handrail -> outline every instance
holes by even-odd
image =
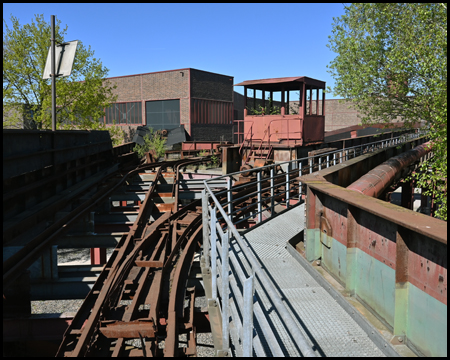
[[[252,270],[258,277],[265,290],[269,295],[280,315],[298,346],[304,356],[316,356],[314,352],[304,336],[298,327],[295,321],[285,305],[279,296],[275,287],[269,278],[258,264],[258,261],[245,244],[244,241],[231,221],[228,217],[218,200],[205,181],[205,196],[211,196],[216,208],[220,213],[225,221],[229,230],[231,231],[241,250],[250,264],[251,264]],[[211,233],[214,228],[214,223],[211,226]],[[229,297],[223,294],[222,293],[222,297]]]
[[[299,205],[302,200],[302,185],[297,178],[301,175],[315,171],[316,166],[320,170],[324,167],[329,167],[350,159],[381,148],[392,147],[409,140],[419,138],[419,143],[426,141],[420,129],[417,133],[403,134],[394,138],[385,139],[344,149],[337,150],[303,158],[232,173],[214,178],[214,180],[226,179],[228,184],[227,189],[213,192],[209,184],[210,180],[204,180],[205,188],[203,195],[203,217],[204,225],[203,252],[205,263],[212,272],[216,265],[215,259],[213,264],[212,253],[213,241],[219,241],[217,233],[224,240],[226,232],[230,234],[228,241],[236,240],[233,244],[237,245],[251,266],[251,272],[256,276],[283,320],[289,332],[294,339],[303,355],[315,356],[306,339],[301,336],[301,332],[286,309],[269,278],[259,266],[258,262],[251,251],[245,243],[235,225],[254,217],[259,222],[263,221],[262,214],[267,208],[269,216],[274,216],[275,204],[286,203],[285,211],[292,206],[291,203],[296,200]],[[249,172],[257,175],[257,181],[233,186],[233,182],[241,174]],[[236,334],[236,329],[232,330],[228,329],[228,317],[236,315],[232,308],[231,313],[225,314],[223,329],[227,334]],[[254,303],[253,313],[260,323],[261,312],[257,309],[258,303]],[[258,201],[249,203],[246,200],[256,196]],[[214,272],[219,278],[212,281],[220,281],[220,273]],[[253,344],[255,352],[259,354],[257,350],[258,344]],[[230,306],[234,304],[222,303],[221,306]],[[216,198],[220,196],[224,200],[220,202]],[[233,271],[230,277],[237,278]],[[209,205],[212,199],[213,211]],[[207,229],[212,229],[210,236]],[[278,350],[274,347],[272,354]],[[229,274],[227,269],[223,274]],[[234,262],[230,253],[231,262]],[[238,319],[242,324],[244,320]],[[211,224],[212,218],[215,225]],[[232,280],[230,286],[234,285]],[[236,193],[245,190],[240,194]],[[228,266],[227,261],[224,266]]]

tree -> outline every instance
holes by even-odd
[[[446,4],[410,3],[399,4],[387,3],[368,4],[368,3],[346,6],[344,15],[334,19],[333,27],[328,46],[338,56],[328,65],[329,71],[335,80],[334,94],[352,101],[353,105],[363,114],[362,123],[390,122],[400,116],[407,126],[423,121],[433,144],[434,157],[423,165],[420,172],[415,175],[417,186],[427,189],[427,194],[433,194],[441,204],[436,215],[442,219],[447,220],[447,9]]]
[[[51,129],[51,79],[42,79],[51,39],[51,24],[46,22],[42,15],[36,15],[31,24],[20,25],[18,19],[11,14],[12,29],[8,27],[5,20],[6,29],[3,35],[3,112],[9,114],[9,124],[13,125],[22,119],[28,119],[32,116],[35,127],[39,129]],[[56,79],[57,129],[105,129],[105,125],[97,120],[105,115],[104,108],[108,106],[118,98],[113,93],[113,87],[105,79],[109,70],[103,66],[100,60],[93,57],[94,52],[89,45],[88,49],[79,40],[71,75],[67,77],[60,77]],[[55,26],[56,41],[62,43],[67,32],[67,25],[63,30],[60,25],[61,21],[57,20]]]

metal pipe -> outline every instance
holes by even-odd
[[[430,152],[432,147],[431,141],[429,141],[397,156],[391,158],[382,164],[373,169],[346,188],[352,190],[353,190],[365,195],[376,197],[380,196],[383,191],[392,183],[399,172]]]

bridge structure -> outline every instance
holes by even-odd
[[[3,289],[4,293],[4,342],[37,340],[58,342],[57,355],[64,356],[192,356],[196,355],[196,334],[200,329],[199,315],[209,319],[216,356],[347,356],[446,355],[446,225],[442,221],[411,210],[414,202],[412,183],[400,181],[432,153],[420,131],[381,139],[258,168],[218,176],[181,173],[186,166],[211,161],[210,157],[139,164],[129,143],[114,149],[101,132],[41,132],[12,132],[7,137],[5,159],[9,173],[4,173]],[[362,188],[353,183],[390,158],[400,157],[400,166],[380,188],[379,199],[356,192]],[[30,315],[30,300],[86,298],[76,315],[41,317]],[[74,247],[91,249],[91,265],[62,266],[57,260],[57,249]],[[199,277],[203,285],[200,289],[192,284],[195,253],[201,254]],[[207,314],[194,311],[194,298],[203,291],[207,299]],[[402,208],[389,203],[401,183]],[[17,150],[25,137],[30,137],[24,149]],[[179,338],[183,334],[189,339],[182,347]],[[115,248],[108,260],[105,248]]]
[[[227,190],[216,193],[209,190],[207,179],[203,200],[203,272],[206,291],[209,298],[208,307],[218,355],[259,356],[389,356],[407,355],[447,356],[446,288],[447,284],[447,231],[445,222],[412,210],[410,184],[402,183],[402,208],[387,201],[394,187],[422,161],[432,155],[430,144],[416,134],[370,144],[225,175],[228,183]],[[377,179],[364,188],[360,184],[372,171]],[[377,198],[366,189],[378,189]],[[253,223],[249,229],[241,226],[247,221]],[[242,188],[246,189],[247,195],[242,196]],[[218,201],[218,194],[227,200]]]

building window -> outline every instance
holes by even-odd
[[[105,109],[105,124],[112,124],[114,123],[118,125],[138,125],[142,124],[142,102],[129,102],[127,103],[116,103]]]
[[[196,99],[192,99],[191,114],[191,120],[192,124],[207,124],[228,125],[232,124],[233,108],[233,102],[227,102],[210,100]]]
[[[147,126],[151,127],[155,130],[160,130],[165,129],[169,130],[180,126],[180,99],[174,100],[152,101],[146,101],[146,122]]]

